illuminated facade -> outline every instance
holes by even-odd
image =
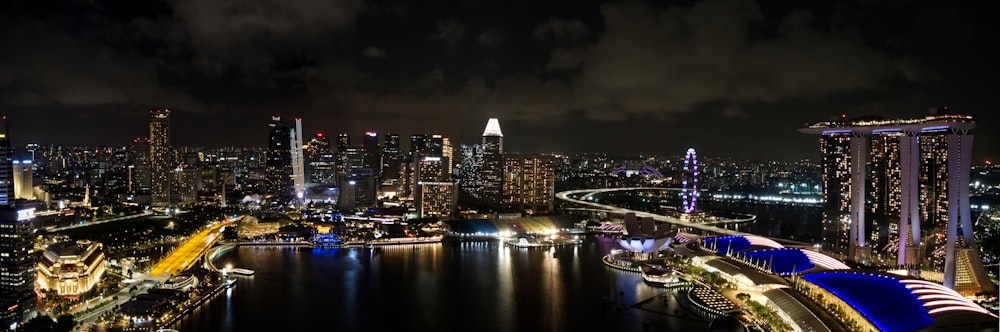
[[[170,201],[171,183],[170,175],[173,170],[172,166],[174,159],[171,155],[170,140],[170,128],[169,124],[170,114],[170,110],[156,110],[150,112],[150,130],[149,141],[150,152],[149,156],[150,160],[150,173],[151,180],[150,184],[151,204],[155,207],[164,207],[168,205]]]
[[[151,187],[151,155],[150,140],[147,138],[136,138],[129,147],[127,152],[128,168],[128,180],[127,189],[129,193],[136,194],[149,194]]]
[[[41,289],[51,291],[60,296],[76,296],[88,291],[94,287],[101,279],[105,271],[105,257],[102,244],[88,241],[77,241],[53,244],[48,247],[39,261],[37,268],[37,280]]]
[[[325,136],[321,131],[310,140],[306,154],[308,160],[309,170],[309,178],[307,182],[313,184],[331,184],[335,183],[336,175],[336,167],[334,151],[331,148],[329,138]]]
[[[381,153],[381,165],[382,183],[385,185],[398,185],[400,174],[401,150],[400,149],[400,134],[388,133],[384,137],[384,142]]]
[[[981,259],[962,259],[972,266],[956,268],[956,252],[965,246],[975,248],[969,202],[969,177],[973,136],[971,131],[976,125],[972,116],[948,114],[947,108],[934,108],[924,118],[888,120],[876,119],[861,119],[849,120],[843,115],[838,121],[820,122],[799,130],[804,133],[820,135],[824,188],[824,251],[868,264],[872,259],[872,245],[888,242],[882,239],[895,238],[896,244],[888,247],[895,250],[895,264],[917,271],[921,269],[944,271],[944,285],[953,289],[965,288],[956,284],[956,270],[967,269],[976,274],[985,274]],[[943,252],[943,262],[934,252]]]
[[[0,124],[0,303],[6,305],[7,310],[0,316],[5,320],[0,323],[5,327],[24,322],[34,316],[37,305],[34,289],[35,267],[31,251],[33,247],[34,234],[31,222],[34,216],[34,208],[16,207],[13,181],[12,152],[6,115]]]
[[[481,170],[482,192],[481,199],[488,203],[493,204],[501,203],[503,198],[504,172],[503,135],[497,118],[490,118],[484,131],[482,137],[483,165]]]
[[[380,178],[382,165],[381,154],[378,134],[377,132],[369,131],[364,134],[362,143],[363,153],[363,168],[370,169],[373,175],[376,180]]]
[[[456,210],[457,190],[455,183],[447,181],[436,182],[430,181],[422,181],[417,183],[414,193],[414,205],[417,209],[418,217],[423,218],[434,217],[446,219],[453,217]]]
[[[463,144],[460,146],[461,160],[459,166],[460,189],[463,194],[475,199],[479,199],[482,194],[482,182],[483,152],[481,144],[477,144],[467,145]]]
[[[337,135],[335,143],[336,150],[335,151],[335,160],[336,177],[335,182],[340,183],[342,179],[346,178],[348,162],[347,150],[351,143],[350,134],[342,132]]]
[[[294,191],[294,185],[292,177],[292,148],[291,144],[293,136],[293,129],[289,127],[286,123],[282,122],[280,116],[273,116],[269,125],[270,130],[266,163],[266,194],[289,199]]]
[[[302,118],[295,118],[295,126],[290,135],[290,145],[289,143],[291,161],[292,173],[293,191],[296,195],[297,198],[302,198],[305,187],[304,150],[303,139],[302,122]]]
[[[503,178],[503,204],[509,207],[513,207],[531,214],[548,214],[553,212],[554,204],[554,185],[555,179],[554,160],[552,156],[535,154],[508,154],[504,157]]]
[[[13,165],[12,170],[14,194],[16,199],[24,199],[31,200],[35,199],[33,188],[33,163],[31,159],[17,160],[12,160]]]

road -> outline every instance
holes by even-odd
[[[72,225],[68,226],[60,227],[47,228],[48,231],[55,232],[71,229],[101,224],[111,222],[127,219],[135,218],[152,215],[152,211],[143,213],[125,216],[117,217],[95,221]]]
[[[212,245],[221,238],[222,234],[220,230],[224,227],[242,219],[243,215],[211,226],[205,229],[191,237],[175,250],[156,264],[149,273],[149,277],[155,279],[160,279],[188,269],[192,267]]]

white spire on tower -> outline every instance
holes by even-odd
[[[487,125],[484,131],[482,136],[496,136],[503,137],[503,135],[499,124],[499,120],[496,118],[489,118]]]

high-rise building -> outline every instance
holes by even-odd
[[[408,155],[408,159],[412,160],[413,156],[425,151],[428,147],[428,137],[424,134],[412,134],[410,138],[410,149]]]
[[[382,181],[384,185],[396,186],[398,183],[400,172],[401,153],[400,146],[400,138],[399,134],[391,133],[387,133],[384,138],[381,160],[382,160],[382,171],[380,172],[382,176]]]
[[[15,199],[22,199],[31,200],[35,199],[33,187],[33,161],[30,159],[13,159],[13,184],[15,195]]]
[[[480,199],[482,194],[482,180],[483,152],[481,144],[473,144],[469,145],[463,144],[460,147],[461,159],[458,173],[461,193],[474,200]]]
[[[34,316],[37,305],[34,289],[35,271],[34,259],[31,253],[34,237],[31,222],[34,216],[34,208],[15,205],[13,155],[6,116],[3,116],[0,125],[0,304],[7,310],[0,312],[0,324],[5,327],[18,325]]]
[[[340,183],[342,178],[346,178],[348,162],[347,150],[351,145],[350,134],[342,132],[337,135],[335,156],[336,158],[336,174],[337,178],[335,182]]]
[[[503,204],[510,208],[515,208],[530,214],[548,214],[553,212],[554,206],[554,188],[555,178],[554,159],[551,155],[529,154],[505,154],[504,159],[504,167]]]
[[[301,199],[304,195],[305,183],[304,158],[303,151],[304,148],[303,143],[302,118],[295,118],[295,128],[291,131],[290,144],[290,149],[292,172],[293,190],[297,197]]]
[[[426,140],[426,147],[427,155],[433,157],[446,158],[450,161],[454,161],[453,154],[453,150],[449,138],[439,134],[430,135],[430,138]],[[446,167],[446,174],[452,174],[452,166],[450,163]]]
[[[377,132],[369,131],[364,134],[362,147],[364,150],[364,168],[372,169],[371,170],[377,182],[380,177],[382,165],[381,157],[382,153],[380,147],[379,140]]]
[[[431,156],[428,152],[414,158],[413,192],[414,204],[420,217],[438,217],[447,218],[453,216],[456,208],[457,190],[455,183],[450,181],[447,172],[447,166],[451,162],[446,158]]]
[[[317,132],[308,144],[307,155],[309,170],[309,183],[317,185],[329,185],[335,183],[336,175],[336,165],[334,152],[330,144],[329,138],[325,136],[322,132]]]
[[[135,138],[129,148],[127,153],[128,171],[128,182],[127,189],[130,194],[142,194],[148,196],[151,189],[151,157],[150,140],[147,138]]]
[[[824,187],[824,251],[851,260],[866,263],[902,266],[917,274],[922,270],[942,272],[945,286],[966,294],[993,289],[976,251],[963,249],[975,247],[969,200],[969,178],[974,122],[973,116],[949,114],[946,108],[934,108],[923,118],[890,120],[870,118],[848,120],[844,115],[838,120],[816,123],[799,131],[820,136]],[[873,250],[873,246],[886,242],[886,247]]]
[[[151,183],[150,187],[151,201],[152,206],[157,207],[165,207],[170,203],[171,181],[170,177],[173,167],[174,159],[171,152],[170,141],[169,110],[156,110],[150,112],[150,165]]]
[[[293,131],[286,123],[282,122],[280,116],[273,116],[269,126],[270,130],[266,164],[267,185],[265,190],[267,194],[286,199],[291,197],[294,192],[294,185],[292,177],[292,148],[291,146]]]
[[[502,193],[504,180],[503,136],[498,119],[494,118],[490,118],[482,135],[483,164],[482,171],[482,194],[481,199],[489,204],[500,204],[502,200]]]

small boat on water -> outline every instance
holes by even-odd
[[[248,276],[253,276],[255,272],[253,270],[240,268],[234,268],[230,270],[230,272],[237,275]]]

